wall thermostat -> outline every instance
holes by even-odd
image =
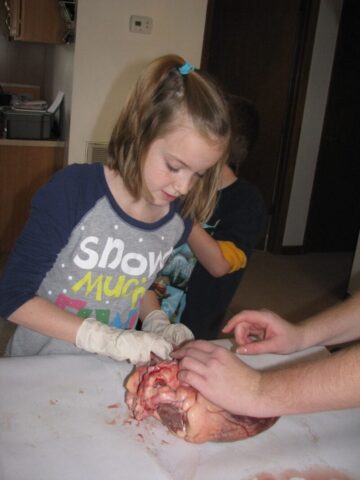
[[[130,31],[136,33],[150,34],[152,30],[153,21],[151,17],[135,15],[131,15],[130,18]]]

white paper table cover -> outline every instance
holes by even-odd
[[[270,429],[252,438],[232,443],[190,444],[172,435],[156,420],[148,419],[140,423],[130,420],[125,402],[123,383],[132,368],[127,362],[117,362],[95,355],[54,355],[50,356],[7,358],[0,358],[0,480],[119,480],[123,479],[150,480],[268,480],[349,478],[353,480],[360,480],[360,409],[283,417]],[[300,357],[326,354],[324,349],[311,349],[305,353],[286,356],[268,355],[241,358],[258,369]],[[328,471],[342,472],[342,477]],[[218,342],[228,347],[229,341]]]

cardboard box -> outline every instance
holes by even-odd
[[[7,83],[0,82],[3,92],[15,95],[21,96],[25,96],[32,100],[40,100],[40,86],[23,84]]]

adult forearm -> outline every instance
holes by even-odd
[[[300,363],[291,367],[265,372],[261,375],[259,386],[259,398],[254,404],[253,415],[267,416],[306,413],[347,408],[360,407],[360,346],[355,346],[322,359]]]
[[[9,318],[10,321],[28,328],[44,335],[73,343],[75,343],[76,335],[79,328],[82,323],[83,319],[70,312],[61,309],[45,299],[39,297],[35,297],[28,301],[16,310]]]
[[[301,329],[303,336],[303,348],[307,348],[316,345],[331,345],[348,342],[360,338],[360,295],[358,294],[333,307],[326,310],[298,324]]]

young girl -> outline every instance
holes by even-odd
[[[82,350],[106,355],[118,360],[128,359],[133,363],[149,360],[151,351],[162,357],[168,356],[173,346],[193,337],[191,331],[183,325],[172,325],[160,310],[155,293],[147,290],[176,245],[186,241],[192,221],[201,222],[211,214],[214,206],[220,173],[228,153],[230,133],[228,106],[217,86],[180,57],[170,54],[154,61],[145,70],[134,87],[115,126],[109,144],[107,165],[74,164],[63,169],[34,196],[30,218],[14,249],[4,272],[0,287],[0,315],[19,325],[7,348],[7,355],[29,355],[53,353],[77,353]],[[139,317],[142,321],[142,331],[134,330]]]

